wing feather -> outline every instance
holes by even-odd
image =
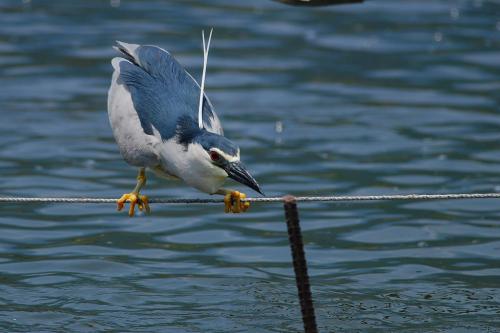
[[[120,62],[129,62],[122,58],[116,58],[112,59],[112,64],[115,70],[112,77],[110,88],[108,94],[108,114],[112,130],[123,157],[129,164],[140,167],[155,167],[159,162],[159,158],[155,146],[161,142],[158,138],[141,130],[141,123],[138,113],[133,104],[131,95],[120,79]]]
[[[159,133],[164,141],[174,137],[179,119],[192,118],[194,122],[198,123],[198,98],[200,94],[200,87],[194,79],[177,61],[170,53],[156,46],[146,46],[117,42],[117,49],[122,53],[125,61],[120,61],[120,78],[130,91],[134,105],[145,133],[152,133],[154,127]],[[206,130],[213,133],[223,134],[222,126],[207,96],[203,93],[203,124]]]

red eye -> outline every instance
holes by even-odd
[[[218,161],[220,159],[220,155],[216,152],[215,151],[211,151],[210,153],[210,157],[212,161]]]

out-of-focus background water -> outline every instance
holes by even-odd
[[[136,172],[121,159],[108,125],[106,103],[114,41],[157,44],[169,50],[198,78],[202,66],[201,29],[215,28],[207,77],[207,90],[229,136],[241,145],[243,159],[269,195],[350,195],[500,191],[500,4],[495,1],[372,1],[359,5],[310,9],[289,7],[266,0],[242,1],[118,1],[0,1],[0,195],[117,197],[134,187]],[[246,215],[224,215],[222,206],[152,206],[153,215],[130,218],[110,205],[1,205],[0,210],[0,332],[293,332],[302,328],[281,204],[255,204]],[[320,332],[497,332],[500,328],[500,207],[498,200],[464,201],[343,203],[301,204],[301,217]],[[145,192],[152,197],[206,197],[180,184],[151,177]]]

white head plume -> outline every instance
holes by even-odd
[[[202,31],[203,51],[204,55],[203,64],[203,69],[201,82],[200,95],[199,101],[198,122],[199,128],[203,128],[203,109],[204,89],[205,81],[206,69],[208,60],[208,56],[210,45],[213,28],[211,28],[207,43],[205,45],[205,37],[204,30]]]

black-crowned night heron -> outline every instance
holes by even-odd
[[[146,167],[160,177],[180,179],[189,185],[203,192],[224,195],[225,211],[237,213],[247,210],[250,204],[244,201],[245,194],[221,187],[228,176],[262,194],[258,184],[240,161],[240,148],[224,136],[221,124],[211,104],[203,90],[210,38],[206,46],[203,37],[204,63],[201,88],[195,80],[176,60],[170,53],[159,47],[117,42],[116,48],[122,55],[112,60],[114,71],[108,95],[108,115],[115,139],[126,162],[139,169],[136,186],[132,192],[123,195],[117,202],[120,211],[126,202],[130,202],[129,216],[133,216],[135,204],[142,210],[149,212],[148,198],[138,193],[146,181]]]

